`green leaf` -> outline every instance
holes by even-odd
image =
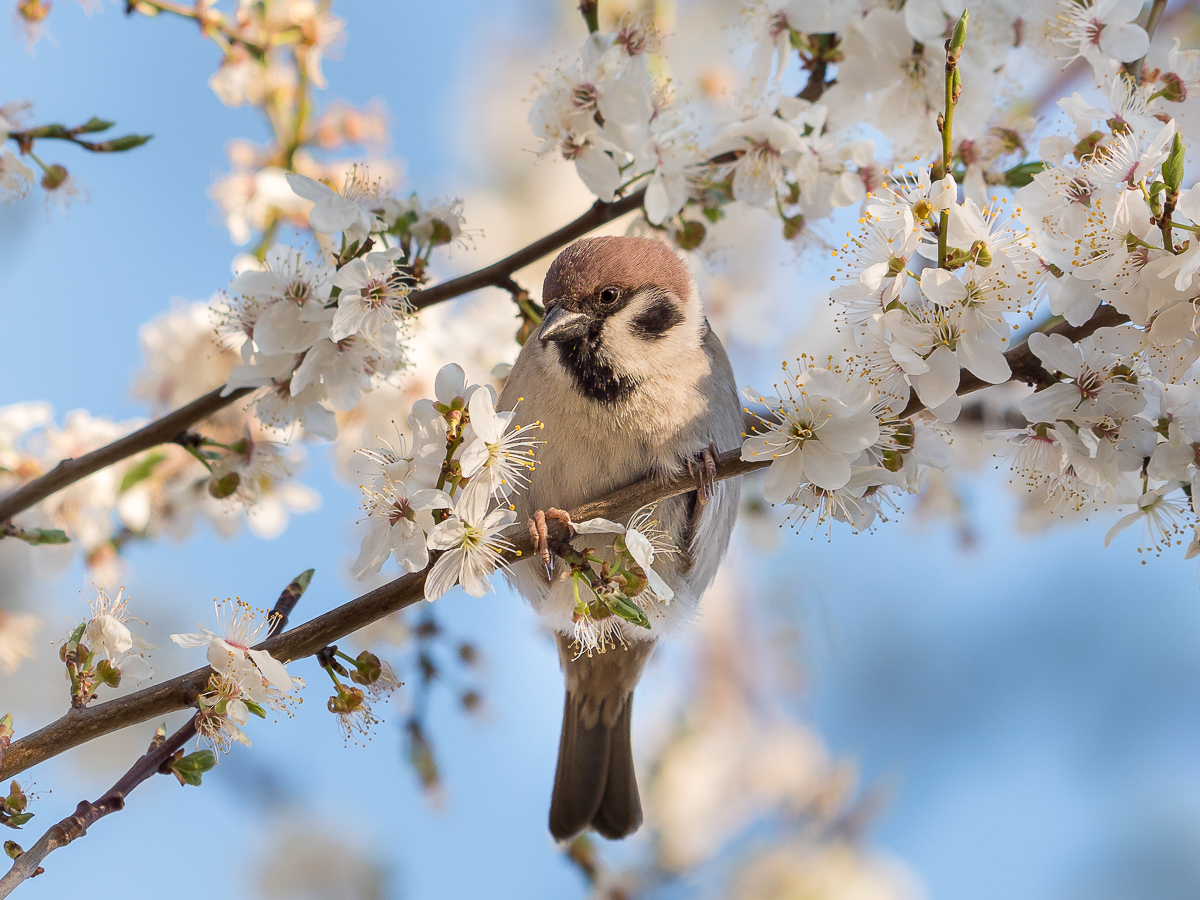
[[[88,622],[83,622],[78,625],[72,633],[67,642],[68,645],[73,644],[77,645],[82,638]]]
[[[10,815],[3,823],[11,828],[18,829],[23,825],[33,818],[34,814],[27,812]]]
[[[1181,185],[1184,172],[1184,145],[1180,135],[1176,132],[1169,156],[1162,166],[1162,176],[1171,194],[1177,195]]]
[[[202,776],[216,765],[216,756],[213,751],[207,749],[192,753],[170,763],[168,768],[182,784],[200,786],[202,782]]]
[[[149,478],[156,466],[166,459],[166,455],[159,451],[155,451],[140,460],[128,469],[122,478],[119,488],[119,493],[124,493],[139,483]]]
[[[604,602],[614,614],[623,619],[648,630],[652,627],[643,610],[627,598],[621,595],[614,595],[603,596]]]
[[[70,543],[70,539],[64,531],[55,529],[24,529],[18,528],[8,532],[9,535],[31,545],[53,545]]]
[[[115,123],[111,121],[103,120],[94,116],[84,125],[78,127],[77,131],[80,133],[97,133],[111,128]]]
[[[720,207],[704,207],[702,210],[703,215],[712,223],[716,223],[724,217],[725,213]]]
[[[259,717],[265,719],[266,715],[265,709],[254,701],[247,699],[242,700],[250,712]]]
[[[969,15],[967,9],[964,9],[962,14],[956,24],[950,40],[948,50],[952,51],[960,51],[965,44]],[[954,58],[958,59],[958,54],[954,53]]]
[[[1049,168],[1045,162],[1039,160],[1019,164],[1005,172],[1005,184],[1010,187],[1018,188],[1030,184],[1033,180],[1033,176]]]
[[[153,135],[135,135],[131,134],[109,141],[99,142],[88,147],[96,152],[123,152],[133,149],[146,143],[152,139]]]

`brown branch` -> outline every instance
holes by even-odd
[[[218,388],[127,436],[83,456],[64,460],[49,472],[0,499],[0,522],[4,522],[56,492],[104,468],[159,444],[170,442],[201,420],[250,393],[253,389],[239,389],[223,398]],[[411,294],[410,299],[417,310],[489,286],[505,287],[513,273],[608,222],[640,207],[644,194],[644,189],[610,203],[596,202],[590,210],[569,224],[495,263],[477,271]]]
[[[136,431],[105,446],[79,457],[62,460],[49,472],[27,483],[10,494],[0,499],[0,522],[4,522],[56,492],[92,474],[131,456],[160,444],[167,443],[184,434],[191,426],[252,391],[248,388],[234,391],[228,397],[222,397],[218,388]]]
[[[486,287],[505,287],[514,273],[605,224],[640,207],[644,198],[644,188],[610,203],[596,202],[588,211],[574,221],[491,265],[477,271],[410,294],[409,300],[419,310],[439,302]]]
[[[11,868],[0,880],[0,900],[10,895],[20,884],[41,872],[40,863],[53,851],[67,845],[87,833],[88,828],[101,818],[124,808],[125,799],[132,790],[155,774],[166,771],[165,766],[182,746],[196,734],[196,716],[162,744],[154,744],[112,788],[96,801],[81,801],[73,814],[65,818],[47,830],[37,842],[15,859]]]

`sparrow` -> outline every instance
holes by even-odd
[[[632,237],[597,237],[576,241],[561,252],[550,266],[543,285],[544,320],[522,348],[496,406],[513,414],[513,425],[541,422],[544,440],[527,490],[513,499],[520,520],[528,520],[537,553],[513,566],[508,577],[555,632],[566,688],[560,744],[549,817],[550,832],[564,841],[590,827],[605,838],[618,839],[635,832],[643,820],[631,744],[632,693],[657,640],[695,617],[700,596],[713,580],[729,542],[738,507],[737,483],[711,481],[717,453],[741,445],[742,410],[728,356],[705,318],[695,281],[684,263],[661,241]],[[616,642],[603,652],[585,653],[572,635],[575,589],[565,565],[552,570],[545,519],[647,478],[672,479],[687,471],[699,476],[697,490],[659,503],[653,515],[678,552],[655,556],[654,568],[675,593],[670,604],[652,604],[649,630],[613,617]],[[612,536],[588,534],[587,541],[601,559],[615,559]]]

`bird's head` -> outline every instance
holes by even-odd
[[[554,354],[584,394],[598,402],[617,402],[631,395],[646,379],[660,379],[703,354],[704,319],[695,284],[686,266],[663,242],[636,237],[598,237],[576,241],[557,256],[547,273],[543,287],[544,319],[534,338]]]

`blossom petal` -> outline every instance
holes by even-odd
[[[218,639],[217,635],[201,626],[201,631],[197,633],[174,633],[170,635],[171,641],[182,647],[187,648],[206,647],[214,641]]]
[[[835,490],[846,485],[852,474],[851,466],[844,456],[823,446],[820,441],[811,441],[806,443],[802,449],[804,460],[803,464],[804,474],[811,483],[826,490]]]
[[[784,502],[795,492],[805,476],[805,460],[801,450],[797,449],[792,452],[775,458],[769,468],[764,481],[764,500],[773,504]]]
[[[955,352],[943,345],[936,348],[926,361],[930,368],[929,372],[915,377],[915,386],[919,397],[924,404],[931,409],[942,404],[954,394],[959,384],[960,372],[958,361]]]
[[[425,600],[430,601],[438,599],[457,583],[459,570],[459,564],[462,552],[458,550],[451,550],[442,555],[435,563],[425,581]]]
[[[249,649],[245,652],[254,662],[266,680],[283,693],[289,693],[292,689],[292,682],[284,664],[276,659],[266,650]]]

